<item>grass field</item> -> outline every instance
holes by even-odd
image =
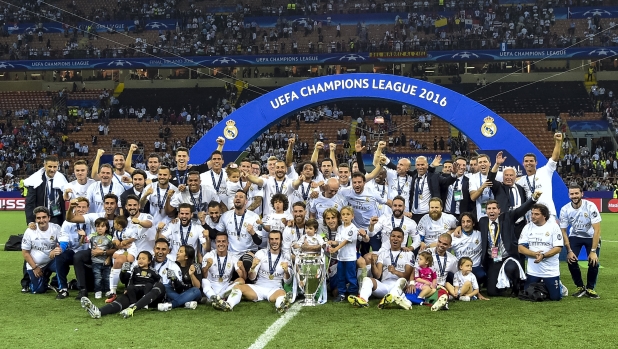
[[[432,312],[426,307],[415,307],[412,311],[376,309],[377,300],[372,300],[369,309],[354,309],[348,304],[329,303],[323,306],[302,308],[274,337],[265,347],[270,348],[415,348],[553,348],[560,346],[570,348],[616,348],[618,343],[614,330],[617,322],[618,297],[610,289],[617,279],[618,262],[615,257],[618,250],[618,233],[611,228],[618,223],[618,215],[603,214],[602,227],[603,244],[600,258],[603,268],[600,272],[597,290],[601,296],[600,300],[566,298],[559,302],[529,303],[510,298],[495,298],[487,302],[451,303],[450,311]],[[253,304],[242,302],[230,313],[218,312],[207,306],[200,306],[195,310],[178,309],[170,312],[140,311],[131,319],[124,319],[117,314],[94,320],[80,307],[73,290],[70,298],[61,301],[55,300],[55,294],[33,295],[20,293],[22,253],[1,251],[0,256],[0,277],[2,281],[0,315],[0,347],[9,348],[163,348],[199,347],[212,348],[246,348],[251,346],[265,330],[281,317],[275,313],[272,304],[262,303]],[[0,243],[4,243],[11,234],[24,233],[24,212],[1,212],[0,217]],[[567,266],[561,265],[563,283],[572,291],[573,285]]]

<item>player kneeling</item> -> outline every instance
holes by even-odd
[[[215,239],[216,250],[208,252],[204,257],[202,262],[203,268],[202,290],[214,309],[226,311],[232,310],[225,301],[235,285],[244,284],[244,278],[246,278],[246,272],[242,262],[239,258],[228,251],[228,235],[224,233],[218,233]],[[232,281],[237,274],[238,276],[232,284]]]
[[[248,300],[256,302],[266,300],[275,303],[275,308],[278,313],[284,313],[289,307],[291,302],[290,297],[283,289],[283,283],[288,284],[292,283],[293,279],[293,271],[290,267],[291,261],[289,254],[281,252],[282,233],[273,229],[269,234],[269,248],[259,250],[255,255],[252,265],[248,273],[248,277],[251,281],[255,280],[255,284],[249,284],[235,285],[228,298],[227,301],[220,301],[219,307],[225,310],[231,310],[240,302],[242,297]]]
[[[403,291],[412,272],[414,267],[414,252],[401,250],[404,234],[402,228],[395,227],[391,233],[390,237],[391,249],[382,250],[377,254],[373,254],[371,258],[371,268],[373,277],[364,277],[359,296],[350,295],[347,300],[353,305],[359,307],[367,307],[369,297],[372,296],[379,298],[383,298],[378,306],[381,309],[391,304],[395,304],[407,310],[411,308],[411,303],[403,296]]]

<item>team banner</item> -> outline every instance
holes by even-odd
[[[585,47],[587,48],[549,49],[529,49],[464,51],[466,50],[452,51],[381,52],[302,54],[212,56],[170,57],[149,57],[105,59],[77,59],[0,61],[0,71],[21,71],[71,69],[123,69],[199,67],[252,66],[297,65],[311,65],[334,64],[339,65],[389,63],[430,62],[498,61],[511,60],[570,59],[585,59],[596,60],[618,55],[618,48],[610,47]]]

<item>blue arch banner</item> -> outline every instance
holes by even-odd
[[[447,88],[420,80],[398,76],[360,73],[319,77],[287,85],[264,95],[246,104],[220,122],[201,138],[191,150],[190,155],[192,164],[204,163],[216,148],[215,139],[220,136],[227,138],[224,150],[225,161],[233,161],[261,134],[273,124],[300,109],[342,100],[369,99],[393,101],[412,105],[425,110],[441,118],[460,130],[483,150],[507,150],[516,160],[522,160],[526,153],[536,154],[540,167],[548,161],[535,145],[513,126],[485,106]],[[557,173],[553,176],[553,196],[556,207],[560,207],[568,202],[568,190]]]

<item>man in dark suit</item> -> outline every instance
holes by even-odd
[[[145,186],[145,182],[147,178],[146,172],[140,169],[136,169],[132,172],[131,176],[133,187],[126,190],[121,194],[120,199],[121,207],[125,206],[127,199],[128,195],[134,195],[141,199],[142,194]],[[146,207],[140,210],[140,212],[149,213],[150,205],[146,205]]]
[[[57,156],[51,155],[44,160],[44,168],[34,174],[25,181],[25,184],[28,188],[28,193],[26,198],[25,211],[27,224],[35,221],[33,210],[38,206],[42,206],[48,208],[50,213],[50,222],[60,225],[64,222],[65,210],[65,203],[62,189],[67,183],[66,179],[63,174],[58,172],[59,162]]]
[[[537,191],[532,197],[519,207],[513,210],[501,212],[498,202],[492,199],[487,201],[486,209],[487,215],[479,220],[479,229],[481,233],[482,247],[482,252],[481,261],[486,270],[487,276],[487,288],[488,296],[501,296],[501,289],[508,287],[505,284],[498,288],[500,271],[504,264],[505,275],[512,286],[513,293],[517,295],[521,287],[520,267],[513,260],[509,260],[509,256],[519,261],[518,240],[515,235],[515,222],[527,212],[541,195],[541,192]]]
[[[442,198],[443,202],[445,202],[444,212],[449,213],[457,217],[462,213],[467,212],[471,212],[475,209],[474,202],[470,199],[469,186],[469,178],[464,175],[466,168],[466,159],[458,156],[453,164],[458,170],[453,172],[456,176],[454,182],[446,187],[446,192]]]
[[[498,202],[501,212],[512,210],[522,205],[526,199],[525,189],[519,185],[515,183],[516,179],[516,171],[512,168],[505,168],[503,171],[503,181],[501,182],[495,180],[498,169],[505,161],[507,157],[503,157],[503,153],[499,152],[496,156],[496,161],[489,174],[488,175],[487,180],[492,183],[491,190],[493,192],[495,200]],[[527,222],[523,217],[517,220],[515,227],[515,233],[518,240]]]

